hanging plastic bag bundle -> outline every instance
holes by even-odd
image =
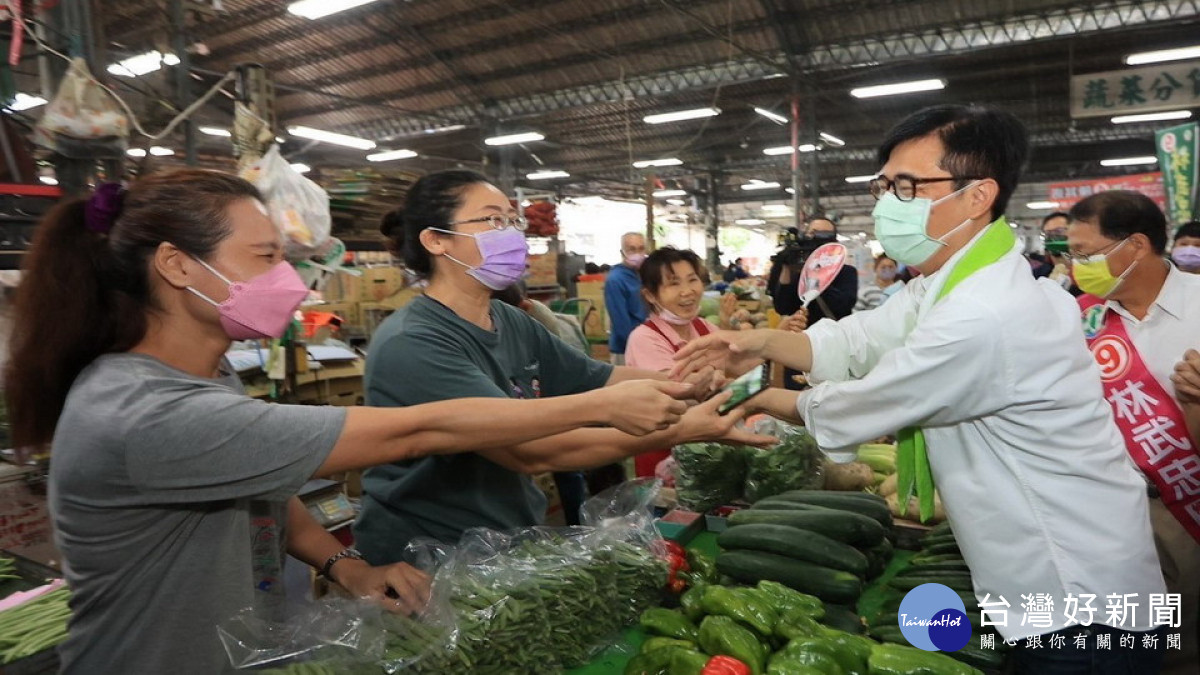
[[[121,159],[128,147],[129,119],[113,97],[102,88],[92,75],[83,59],[75,58],[71,62],[52,101],[47,105],[42,118],[35,127],[34,140],[36,144],[65,157],[80,159]]]
[[[271,218],[288,239],[288,258],[297,261],[309,258],[330,238],[332,223],[328,194],[317,184],[295,171],[279,152],[278,146],[272,146],[263,157],[242,172],[242,177],[254,184],[263,195]]]

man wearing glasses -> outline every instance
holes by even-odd
[[[1078,283],[1087,294],[1079,298],[1085,335],[1104,378],[1104,389],[1130,457],[1146,477],[1150,503],[1150,519],[1168,592],[1180,594],[1181,627],[1181,649],[1167,651],[1164,673],[1196,673],[1200,658],[1197,630],[1200,601],[1200,459],[1196,444],[1200,423],[1200,401],[1190,396],[1186,387],[1176,388],[1176,364],[1200,347],[1200,277],[1182,272],[1165,259],[1168,239],[1166,217],[1152,200],[1137,192],[1115,190],[1098,193],[1077,203],[1071,210],[1068,241]]]
[[[822,447],[848,447],[895,432],[899,440],[898,469],[902,499],[914,494],[925,519],[933,512],[933,486],[939,490],[986,618],[1006,641],[1020,641],[1013,655],[1019,673],[1158,673],[1164,639],[1154,629],[1148,609],[1152,594],[1165,593],[1151,534],[1144,483],[1125,456],[1122,440],[1102,395],[1100,375],[1078,331],[1078,309],[1069,294],[1049,280],[1035,280],[1003,215],[1027,155],[1027,135],[1019,120],[1006,113],[977,107],[939,106],[917,112],[894,127],[878,152],[881,171],[872,184],[876,235],[890,257],[923,273],[881,307],[793,334],[779,331],[719,332],[694,342],[679,352],[680,374],[710,364],[736,369],[751,359],[766,358],[809,373],[814,389],[800,393],[772,390],[752,399],[752,405],[774,416],[806,424]],[[1110,594],[1137,605],[1115,616],[1107,612]],[[1117,649],[1122,637],[1135,642],[1133,649]],[[1041,649],[1028,647],[1031,636],[1039,638]]]

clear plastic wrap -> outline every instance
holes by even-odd
[[[824,483],[824,457],[815,440],[803,427],[791,425],[772,418],[765,418],[755,423],[753,429],[754,433],[773,436],[780,440],[777,445],[767,449],[745,448],[746,469],[744,497],[749,503],[794,489],[820,489]]]
[[[405,553],[409,563],[434,574],[430,606],[418,617],[399,616],[352,604],[313,608],[312,613],[331,638],[300,630],[273,651],[261,646],[271,642],[256,633],[253,640],[243,635],[255,632],[272,635],[283,628],[266,626],[254,611],[234,618],[221,632],[237,633],[241,652],[255,652],[254,660],[239,652],[235,666],[278,664],[290,659],[302,661],[277,672],[290,673],[356,672],[358,665],[370,661],[377,672],[426,675],[468,672],[477,675],[509,675],[513,673],[552,673],[583,665],[615,639],[623,627],[633,623],[644,610],[659,603],[667,580],[667,565],[657,554],[661,545],[650,510],[661,484],[653,479],[633,481],[617,486],[588,501],[581,510],[584,526],[569,528],[534,527],[506,533],[483,529],[469,530],[454,547],[431,541],[414,542]],[[350,634],[353,626],[361,626],[357,641],[337,638],[336,634]]]
[[[317,184],[295,171],[282,156],[277,145],[273,145],[263,157],[242,172],[242,177],[254,184],[263,195],[271,219],[287,237],[288,259],[293,260],[303,260],[315,254],[330,237],[332,225],[328,194]]]
[[[703,513],[741,498],[746,478],[746,448],[739,446],[732,446],[715,443],[694,443],[674,447],[672,454],[676,463],[676,484],[677,498],[680,505],[690,510]]]
[[[312,660],[345,665],[368,664],[378,660],[383,653],[384,631],[380,607],[366,602],[330,596],[294,611],[275,596],[262,594],[256,606],[248,607],[219,625],[218,635],[234,668],[249,668],[298,660],[307,661]]]

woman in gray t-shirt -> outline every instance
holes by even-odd
[[[427,599],[427,578],[406,565],[371,566],[324,531],[293,495],[308,478],[400,460],[519,443],[586,425],[611,425],[629,433],[647,434],[677,422],[684,411],[683,386],[650,382],[530,404],[500,399],[454,401],[405,409],[329,408],[269,404],[246,397],[221,361],[232,340],[279,337],[308,291],[283,256],[283,242],[252,184],[219,172],[189,169],[151,175],[124,189],[108,183],[90,198],[67,199],[40,223],[18,293],[5,390],[16,448],[51,448],[50,505],[73,599],[68,640],[59,648],[65,673],[164,673],[208,675],[232,670],[215,628],[276,584],[283,550],[314,566],[355,595],[377,599],[396,611],[414,611]]]

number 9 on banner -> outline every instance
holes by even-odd
[[[1125,375],[1131,366],[1131,360],[1130,347],[1123,339],[1109,335],[1095,340],[1091,346],[1093,357],[1100,368],[1102,379],[1107,382],[1115,380]]]

